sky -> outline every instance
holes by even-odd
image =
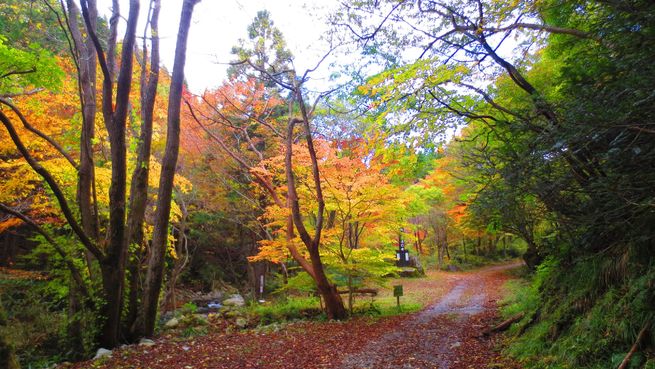
[[[327,28],[321,19],[339,4],[333,0],[203,0],[195,7],[189,39],[185,74],[190,90],[198,94],[205,89],[218,86],[226,77],[227,62],[233,59],[230,51],[240,38],[247,39],[247,27],[254,19],[258,11],[266,9],[270,12],[275,25],[282,31],[290,49],[294,55],[296,69],[300,72],[313,67],[327,50],[319,40]],[[162,0],[160,19],[161,59],[164,66],[172,72],[174,51],[182,0]],[[111,0],[98,0],[98,7],[101,14],[110,15]],[[127,14],[128,6],[127,0],[121,0],[121,14]],[[149,0],[141,0],[142,13],[147,10]],[[143,25],[141,25],[137,34],[143,34]],[[141,14],[141,20],[145,19],[145,14]],[[124,28],[125,19],[120,22]],[[123,34],[119,30],[119,38]]]

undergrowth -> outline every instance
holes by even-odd
[[[532,276],[522,280],[509,282],[506,287],[511,291],[510,296],[503,304],[502,313],[508,317],[524,311],[525,317],[510,329],[510,343],[507,354],[517,359],[527,368],[591,368],[616,368],[626,355],[644,324],[653,321],[655,274],[655,268],[632,264],[628,266],[598,258],[585,260],[565,266],[551,259],[544,262]],[[649,333],[630,362],[629,368],[655,368],[655,360],[653,348],[653,334]]]

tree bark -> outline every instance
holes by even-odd
[[[180,111],[184,80],[184,68],[186,60],[186,52],[188,35],[194,6],[200,1],[198,0],[184,0],[182,8],[176,46],[175,57],[168,104],[168,115],[167,138],[160,179],[151,254],[148,264],[143,301],[143,335],[148,336],[153,336],[157,311],[163,276],[164,259],[168,235],[168,230],[173,184],[179,149]]]
[[[20,369],[20,366],[16,357],[15,350],[11,344],[4,335],[0,335],[0,368],[15,369]],[[7,327],[7,319],[5,311],[1,301],[0,302],[0,326]]]
[[[73,58],[75,58],[78,71],[78,92],[82,113],[82,126],[80,138],[80,160],[78,168],[77,199],[82,229],[97,243],[99,239],[99,226],[97,220],[97,205],[93,199],[94,178],[95,170],[93,155],[93,139],[95,135],[95,119],[97,110],[96,103],[96,52],[94,44],[90,37],[83,38],[78,22],[80,15],[76,3],[72,0],[67,0],[68,28],[75,47]],[[89,27],[96,33],[97,7],[95,0],[88,1]],[[86,249],[85,256],[89,275],[94,278],[93,255]]]
[[[149,163],[150,159],[153,127],[153,115],[159,77],[159,38],[158,23],[161,4],[159,0],[151,0],[152,13],[149,21],[151,45],[150,64],[146,60],[147,50],[144,36],[143,59],[141,74],[141,122],[139,144],[136,165],[132,175],[127,225],[126,242],[128,246],[134,245],[134,254],[128,262],[129,278],[129,290],[126,323],[132,337],[136,334],[135,323],[138,317],[141,273],[141,259],[142,255],[141,248],[144,244],[144,223],[148,197]]]

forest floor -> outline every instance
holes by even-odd
[[[287,324],[274,330],[252,329],[243,331],[214,333],[191,338],[177,339],[169,337],[157,339],[154,346],[125,346],[114,351],[113,357],[75,364],[70,368],[150,368],[154,369],[239,368],[329,368],[340,369],[369,368],[373,369],[394,368],[433,368],[446,369],[469,368],[519,368],[519,366],[501,357],[502,335],[480,336],[484,330],[499,321],[497,302],[503,298],[505,282],[512,277],[505,272],[520,265],[513,263],[489,267],[469,272],[428,272],[427,278],[402,279],[405,294],[411,294],[423,302],[426,308],[418,312],[402,315],[378,318],[356,318],[343,322],[326,322],[306,321]]]

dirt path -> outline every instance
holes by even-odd
[[[300,368],[304,369],[321,368],[339,369],[430,368],[448,369],[471,368],[519,368],[498,357],[496,337],[479,338],[480,331],[497,321],[497,301],[502,298],[502,286],[509,278],[505,271],[519,264],[512,264],[492,267],[468,273],[430,272],[429,278],[402,280],[406,293],[427,304],[428,308],[416,313],[377,319],[357,318],[342,322],[301,322],[289,324],[280,329],[235,331],[214,326],[208,335],[185,339],[161,337],[153,346],[128,346],[114,351],[113,357],[103,362],[86,362],[64,367],[79,368],[165,369],[178,368],[189,369],[256,368],[279,369]]]
[[[502,272],[519,265],[512,264],[492,267],[473,273],[463,273],[458,275],[457,281],[449,292],[437,302],[417,314],[410,316],[381,338],[368,343],[360,352],[346,356],[338,367],[345,368],[432,368],[447,369],[457,367],[467,367],[473,364],[480,364],[478,360],[469,360],[473,355],[461,353],[468,351],[466,339],[480,340],[476,337],[482,327],[480,319],[483,312],[494,314],[499,293],[500,283],[508,278]]]

